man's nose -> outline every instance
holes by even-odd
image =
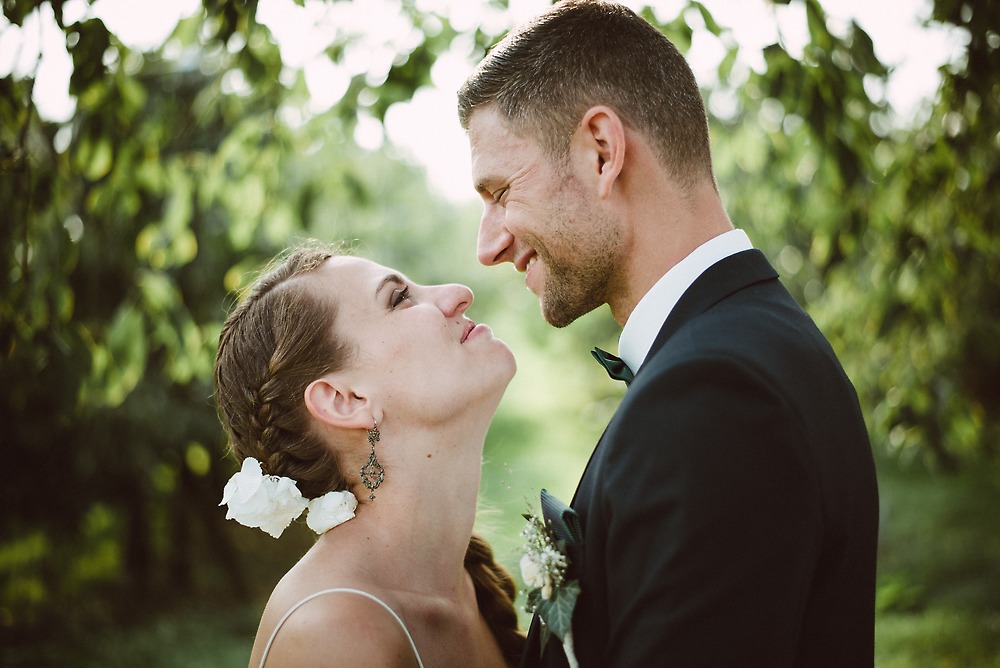
[[[477,242],[477,255],[479,262],[485,266],[492,266],[507,261],[513,261],[512,252],[514,237],[506,228],[502,208],[496,204],[486,203],[484,209],[480,224]]]

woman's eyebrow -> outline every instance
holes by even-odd
[[[389,274],[380,281],[375,291],[375,297],[377,298],[379,294],[386,285],[391,284],[395,284],[399,286],[405,286],[406,283],[402,276],[395,274]]]

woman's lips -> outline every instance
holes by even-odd
[[[488,325],[481,323],[469,330],[464,339],[463,342],[467,341],[472,338],[476,337],[482,334],[482,333],[491,331]]]
[[[467,324],[465,329],[460,340],[460,343],[464,343],[468,338],[473,330],[475,329],[476,323],[469,321]]]

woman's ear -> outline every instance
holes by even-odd
[[[305,389],[304,398],[307,409],[314,418],[329,425],[345,428],[370,428],[373,420],[370,402],[366,397],[361,396],[349,387],[330,377],[313,380]]]

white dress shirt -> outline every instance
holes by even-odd
[[[640,300],[627,320],[619,339],[619,355],[634,373],[638,372],[664,322],[682,295],[704,271],[722,259],[753,247],[744,230],[734,229],[711,239],[698,247],[664,274]]]

